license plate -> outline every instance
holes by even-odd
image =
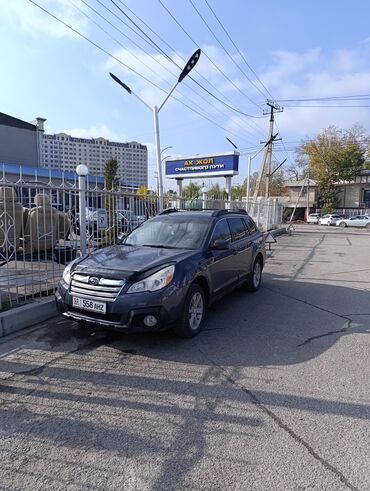
[[[73,297],[73,306],[82,309],[90,311],[99,312],[97,313],[105,314],[106,312],[106,303],[102,302],[98,302],[88,299],[86,299],[78,297]]]

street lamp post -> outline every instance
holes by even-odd
[[[156,155],[158,178],[159,202],[159,211],[163,211],[163,182],[161,160],[160,140],[159,121],[158,114],[177,86],[190,72],[194,67],[198,61],[201,53],[201,49],[197,49],[186,64],[181,73],[178,79],[172,88],[168,93],[161,104],[159,106],[155,105],[151,107],[116,76],[110,72],[110,76],[130,94],[134,95],[138,99],[148,108],[153,112],[153,116],[156,150]]]
[[[250,194],[250,188],[251,168],[252,160],[266,147],[263,147],[259,150],[253,155],[249,155],[248,158],[247,179],[246,200],[246,211],[248,211],[249,200]],[[237,145],[231,141],[228,137],[225,138],[231,143],[234,148],[238,149]]]

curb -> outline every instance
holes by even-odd
[[[19,307],[14,308],[9,311],[0,314],[0,337],[3,337],[26,328],[33,326],[33,325],[50,319],[58,315],[54,298],[50,299],[45,299]]]
[[[274,237],[275,237],[286,234],[288,233],[286,228],[282,227],[284,228],[275,229],[268,232]]]

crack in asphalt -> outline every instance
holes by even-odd
[[[252,403],[261,410],[278,425],[278,427],[290,435],[297,443],[305,448],[313,458],[325,467],[329,471],[339,478],[341,482],[347,486],[347,488],[353,491],[359,491],[345,476],[343,473],[318,454],[309,443],[308,443],[297,433],[276,414],[261,402],[261,401],[252,391],[241,384],[230,375],[224,367],[218,364],[212,359],[195,343],[200,353],[204,356],[207,361],[217,368],[222,376],[234,387],[248,395]]]
[[[272,292],[276,294],[278,294],[297,301],[309,306],[330,314],[345,320],[349,321],[353,320],[348,317],[348,316],[340,314],[316,305],[308,301],[304,300],[303,300],[292,295],[286,294],[288,293],[283,293],[270,287],[268,287],[264,285],[263,288]]]
[[[336,334],[343,333],[347,331],[351,328],[352,320],[349,320],[346,327],[343,328],[339,330],[332,331],[319,335],[308,338],[302,343],[296,346],[298,347],[296,348],[301,347],[310,343],[314,340],[329,336]]]
[[[305,300],[303,300],[288,294],[280,292],[271,288],[264,286],[264,288],[272,292],[289,298],[295,300],[304,304],[322,311],[340,318],[347,321],[347,325],[343,328],[338,330],[332,331],[308,338],[304,341],[296,346],[298,348],[304,346],[308,344],[314,340],[322,338],[336,334],[343,333],[349,330],[353,321],[348,315],[343,315],[318,306]],[[370,314],[351,314],[354,315],[370,315]]]

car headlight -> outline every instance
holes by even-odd
[[[127,292],[128,293],[135,293],[147,291],[156,291],[161,289],[168,285],[172,281],[174,274],[175,268],[174,264],[165,268],[142,280],[131,285]]]
[[[73,260],[71,263],[67,265],[63,272],[62,279],[63,277],[63,281],[69,285],[71,278],[71,268],[74,262]]]

